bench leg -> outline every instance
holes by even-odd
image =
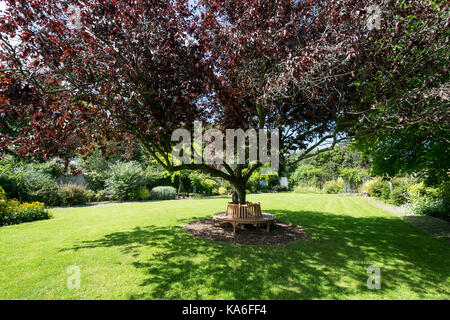
[[[232,223],[233,229],[233,234],[237,233],[236,232],[236,227],[237,223],[235,222]]]
[[[267,230],[265,231],[270,232],[271,222],[268,222],[267,225]]]

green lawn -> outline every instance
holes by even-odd
[[[210,217],[212,213],[224,210],[228,199],[222,198],[140,203],[52,210],[54,217],[48,220],[0,228],[0,299],[431,299],[450,299],[450,246],[442,241],[357,197],[344,197],[328,195],[283,193],[279,194],[249,195],[249,201],[260,201],[265,212],[275,213],[278,219],[300,225],[307,230],[310,239],[283,246],[250,246],[226,244],[197,239],[185,232],[182,226],[192,220]],[[369,290],[366,285],[367,269],[371,264],[381,267],[381,290]],[[81,285],[79,289],[68,289],[66,284],[69,266],[78,266],[81,271]]]

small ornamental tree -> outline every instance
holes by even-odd
[[[366,63],[359,54],[366,41],[376,30],[367,29],[368,8],[374,2],[361,0],[327,1],[264,0],[260,1],[201,0],[192,5],[186,0],[117,1],[113,0],[65,1],[47,1],[9,0],[0,21],[0,106],[1,126],[0,147],[4,150],[46,158],[57,155],[68,159],[76,153],[83,153],[106,141],[138,143],[168,171],[199,170],[229,181],[237,191],[239,203],[245,203],[246,184],[252,173],[261,166],[262,162],[237,164],[212,164],[204,161],[176,164],[170,154],[177,142],[171,140],[174,129],[185,128],[192,132],[195,120],[202,122],[205,128],[228,129],[279,129],[280,151],[282,160],[295,153],[294,162],[331,148],[345,136],[348,103],[356,92],[349,84],[354,81],[355,71]],[[202,142],[201,151],[208,144]]]

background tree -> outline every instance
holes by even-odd
[[[398,174],[413,173],[422,173],[430,184],[438,184],[449,179],[450,157],[449,58],[450,13],[448,1],[388,1],[382,6],[383,28],[373,35],[373,41],[367,42],[366,52],[360,52],[365,59],[373,61],[360,68],[354,85],[358,92],[358,101],[353,102],[354,112],[359,115],[359,121],[355,132],[356,140],[355,146],[372,160],[373,174],[394,176]]]

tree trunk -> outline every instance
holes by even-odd
[[[245,204],[246,202],[246,192],[245,187],[246,183],[245,183],[242,182],[234,184],[235,191],[234,189],[233,203],[236,204],[240,203],[241,204]]]
[[[179,196],[181,192],[182,192],[183,188],[183,186],[181,174],[179,175],[179,179],[178,192],[177,192]]]
[[[245,204],[246,202],[246,191],[244,187],[242,190],[238,191],[238,196],[240,205],[241,204]]]

